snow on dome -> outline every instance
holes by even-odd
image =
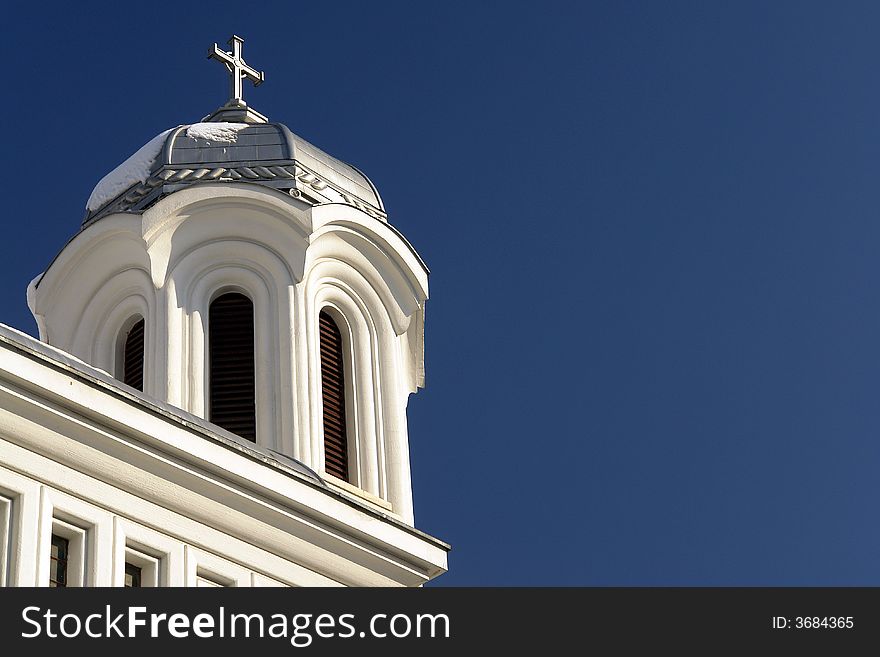
[[[220,143],[236,143],[238,136],[238,132],[248,127],[250,124],[242,123],[216,122],[206,122],[194,124],[189,126],[186,132],[186,137],[193,139],[203,139],[209,142]]]
[[[134,184],[146,181],[155,162],[172,128],[161,133],[152,139],[126,160],[101,179],[92,191],[87,203],[87,210],[93,212]]]
[[[233,182],[244,177],[244,182],[278,189],[310,187],[315,203],[347,203],[384,222],[388,217],[375,186],[361,171],[329,155],[290,131],[281,123],[254,124],[211,121],[177,126],[158,135],[100,181],[88,199],[83,227],[109,214],[124,212],[142,212],[164,197],[190,185],[220,181]],[[301,178],[302,170],[309,173]],[[279,184],[284,180],[290,184]]]

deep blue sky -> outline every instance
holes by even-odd
[[[411,399],[409,411],[417,526],[454,544],[449,571],[437,585],[880,585],[880,244],[880,7],[875,3],[740,2],[444,3],[315,2],[154,4],[16,3],[6,7],[0,51],[5,67],[0,265],[0,320],[34,335],[36,327],[25,305],[25,287],[77,229],[86,199],[97,180],[160,130],[197,120],[225,101],[226,79],[220,65],[204,58],[210,44],[241,33],[248,62],[267,72],[267,83],[244,94],[254,107],[369,175],[381,190],[392,222],[411,240],[433,271],[427,317],[427,388]]]

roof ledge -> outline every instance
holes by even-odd
[[[202,122],[226,122],[237,123],[260,124],[268,123],[268,117],[248,106],[245,101],[238,99],[233,99],[207,116],[202,119]]]

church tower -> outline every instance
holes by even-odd
[[[251,572],[252,576],[286,584],[317,583],[418,585],[445,571],[447,545],[415,529],[406,416],[407,398],[424,384],[423,334],[429,270],[414,249],[389,220],[377,189],[363,172],[329,155],[248,106],[242,98],[242,82],[262,83],[265,76],[242,60],[242,38],[232,36],[229,53],[214,45],[208,56],[225,64],[231,80],[229,101],[200,122],[173,127],[156,136],[98,183],[89,199],[81,228],[28,289],[28,304],[38,324],[40,341],[66,354],[71,364],[116,391],[133,408],[101,421],[127,444],[143,446],[137,457],[110,439],[89,441],[124,477],[97,470],[86,474],[141,497],[158,488],[165,492],[152,501],[222,536],[230,533],[267,554],[250,563],[203,536],[196,541],[182,529],[151,522],[148,530],[168,535],[164,544],[178,543]],[[175,426],[163,436],[161,427],[124,419],[143,411]],[[170,584],[215,582],[190,566]],[[85,500],[134,524],[145,522],[123,508],[107,509],[100,499]],[[187,485],[188,505],[169,505],[166,498]],[[252,503],[236,496],[270,500],[254,517]],[[226,505],[234,518],[217,523],[217,505]],[[101,564],[83,565],[101,583]],[[167,464],[185,462],[186,477]],[[45,555],[48,537],[34,538]],[[118,581],[118,570],[102,581]],[[174,432],[192,434],[177,441]],[[76,519],[56,519],[77,526]]]

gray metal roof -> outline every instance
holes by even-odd
[[[189,125],[182,125],[170,132],[146,179],[135,183],[99,207],[87,211],[82,225],[88,225],[108,214],[119,212],[141,212],[165,196],[186,186],[217,181],[251,183],[274,188],[316,205],[327,203],[344,203],[354,206],[383,221],[388,219],[381,198],[372,182],[359,170],[329,155],[295,134],[281,123],[255,123],[237,131],[234,141],[212,140],[187,136]]]

